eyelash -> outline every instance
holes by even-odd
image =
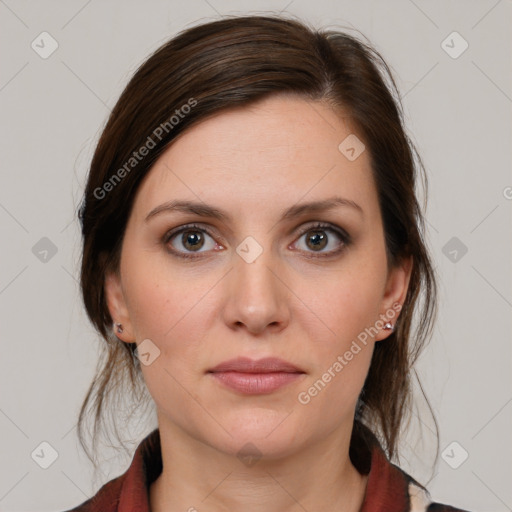
[[[342,252],[345,248],[351,244],[351,237],[343,230],[328,223],[322,222],[316,222],[315,224],[309,225],[300,231],[298,235],[298,239],[310,231],[319,230],[329,231],[336,234],[340,239],[342,243],[340,248],[330,252],[314,254],[314,252],[311,253],[310,258],[327,258],[337,255]],[[195,230],[208,234],[212,239],[215,236],[206,228],[193,223],[191,224],[186,224],[175,230],[170,231],[165,234],[162,240],[169,253],[178,257],[188,259],[197,259],[201,257],[199,252],[197,256],[192,253],[188,253],[177,251],[168,247],[170,240],[177,235],[181,234],[182,232]]]

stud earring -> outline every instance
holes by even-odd
[[[394,331],[395,327],[394,325],[389,322],[387,322],[384,326],[383,328],[387,330],[389,330]]]
[[[115,323],[114,321],[114,327],[116,328],[117,332],[117,333],[121,333],[123,332],[123,328],[121,323]]]

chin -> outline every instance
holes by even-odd
[[[283,458],[295,452],[298,448],[299,438],[304,435],[304,430],[296,428],[294,415],[285,411],[281,412],[262,408],[253,409],[222,416],[224,418],[223,425],[226,430],[231,436],[227,434],[216,440],[211,440],[210,444],[217,449],[239,458],[250,457],[273,459]]]

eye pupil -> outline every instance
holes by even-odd
[[[202,247],[204,243],[204,238],[202,234],[198,231],[185,231],[182,236],[182,242],[184,246],[188,249],[194,250],[198,249]]]
[[[307,239],[308,247],[311,241],[312,245],[313,244],[310,248],[315,249],[322,249],[326,246],[327,242],[327,237],[324,231],[310,231],[310,233],[312,233]]]

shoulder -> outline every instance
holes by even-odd
[[[95,495],[74,508],[64,512],[125,512],[135,510],[139,512],[149,512],[149,503],[148,499],[149,485],[155,480],[162,470],[162,463],[159,430],[155,429],[143,439],[137,448],[133,456],[132,461],[126,472],[104,484]]]
[[[469,512],[469,511],[457,508],[452,507],[448,505],[437,503],[433,503],[428,507],[427,512]]]
[[[124,474],[106,483],[98,490],[96,494],[81,504],[63,512],[96,512],[101,510],[103,512],[114,512],[118,511],[118,507],[125,474]]]
[[[433,502],[430,495],[426,489],[415,481],[408,475],[401,470],[400,470],[409,481],[408,488],[410,512],[469,512],[469,511],[453,507],[449,505]]]
[[[397,512],[470,512],[468,511],[434,501],[427,489],[401,468],[389,460],[376,436],[364,424],[356,424],[352,436],[350,448],[350,457],[355,467],[362,474],[368,474],[368,479],[362,512],[375,512],[383,510]]]

